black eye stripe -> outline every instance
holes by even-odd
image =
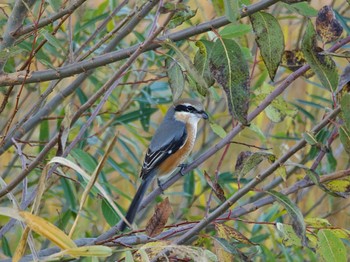
[[[182,105],[178,105],[175,107],[175,111],[179,112],[183,112],[198,113],[198,109],[197,111],[193,106],[188,105],[190,106]]]

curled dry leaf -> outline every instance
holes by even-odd
[[[296,49],[294,50],[285,50],[282,56],[282,57],[280,65],[287,68],[293,72],[297,70],[306,64],[307,64],[304,55],[301,50]],[[307,78],[308,78],[314,75],[314,73],[310,69],[303,75]]]
[[[225,225],[223,224],[215,224],[215,226],[218,236],[227,240],[231,242],[232,238],[244,244],[252,245],[256,245],[256,244],[252,242],[245,236],[241,233],[237,231],[233,228]]]
[[[171,208],[168,197],[165,200],[156,206],[156,209],[154,214],[148,222],[146,228],[146,234],[151,237],[153,237],[161,233],[171,213]]]
[[[326,5],[321,9],[320,10],[317,16],[316,21],[316,29],[317,33],[321,38],[324,43],[334,42],[335,41],[339,38],[343,31],[343,28],[339,22],[335,19],[335,15],[333,10],[331,6]]]
[[[217,182],[218,181],[213,181],[209,175],[205,170],[204,172],[205,178],[208,184],[212,189],[216,196],[223,202],[227,201],[226,200],[225,194],[223,189],[222,188]]]

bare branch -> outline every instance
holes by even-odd
[[[28,8],[31,8],[32,6],[35,2],[35,0],[17,0],[15,3],[14,7],[10,16],[7,23],[6,30],[2,38],[3,38],[1,42],[0,43],[0,51],[4,50],[11,47],[14,43],[16,38],[13,36],[13,32],[20,28],[28,12]],[[3,72],[3,70],[5,65],[7,61],[6,57],[2,58],[0,58],[0,76]]]
[[[91,70],[92,69],[112,63],[127,58],[139,48],[139,44],[119,51],[110,52],[117,45],[112,42],[114,46],[106,50],[108,53],[80,62],[54,69],[32,72],[30,76],[25,81],[25,83],[43,82],[56,79],[60,79]],[[196,26],[163,36],[155,40],[154,43],[143,49],[143,52],[153,50],[159,47],[163,41],[169,39],[175,42],[212,30],[212,29],[221,27],[230,23],[226,17],[222,17],[200,24]],[[241,17],[245,17],[274,4],[280,0],[267,0],[265,1],[261,1],[246,8],[241,13]],[[4,86],[22,83],[24,80],[21,72],[15,72],[17,73],[7,74],[0,76],[0,86]]]
[[[34,24],[28,25],[20,29],[13,32],[13,38],[17,38],[33,31],[36,29],[39,29],[54,22],[67,14],[71,14],[85,2],[87,1],[85,0],[77,0],[74,2],[69,6],[50,16],[46,18],[41,19],[41,21],[36,25]]]

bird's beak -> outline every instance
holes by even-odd
[[[203,111],[201,113],[201,117],[204,119],[208,119],[209,118],[207,113]]]

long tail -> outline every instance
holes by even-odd
[[[132,224],[135,218],[137,212],[144,196],[150,183],[153,180],[149,177],[143,180],[142,180],[141,184],[138,189],[132,201],[125,217],[129,223],[130,224]],[[122,231],[126,228],[127,224],[123,220],[121,227],[120,225],[120,230]]]

